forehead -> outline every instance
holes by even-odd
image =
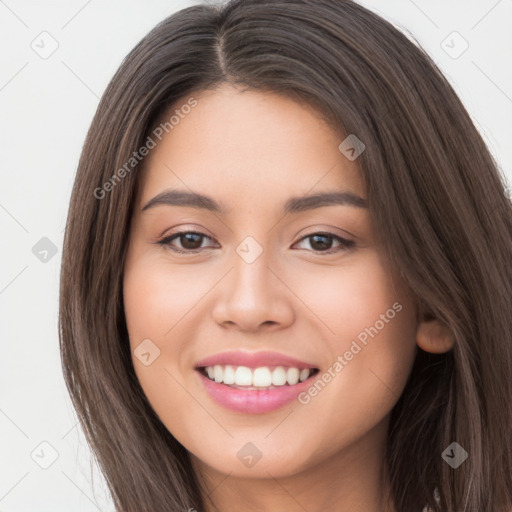
[[[362,177],[355,161],[350,161],[337,149],[345,136],[328,125],[317,112],[307,105],[278,94],[233,88],[227,84],[218,88],[187,96],[176,102],[162,118],[160,138],[152,136],[156,144],[144,161],[140,199],[143,204],[166,188],[180,188],[214,195],[223,203],[228,205],[235,201],[281,202],[286,197],[318,190],[348,190],[364,198],[365,193]],[[184,106],[194,104],[192,108]]]

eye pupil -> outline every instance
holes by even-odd
[[[332,238],[331,236],[323,235],[312,235],[311,237],[312,241],[311,245],[314,249],[321,250],[329,249],[332,244]],[[317,244],[319,239],[324,240],[323,244],[321,241]],[[325,242],[326,238],[329,241]]]
[[[180,241],[183,247],[187,249],[195,249],[200,248],[201,244],[201,237],[203,236],[196,233],[186,233],[181,235],[180,236]],[[199,243],[197,246],[197,241],[199,241]]]

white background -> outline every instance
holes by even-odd
[[[101,474],[94,469],[92,482],[89,466],[90,456],[70,404],[62,377],[57,332],[58,279],[63,232],[70,193],[82,144],[102,92],[124,56],[151,28],[168,15],[195,2],[182,0],[101,0],[0,0],[0,143],[1,147],[0,216],[1,233],[0,298],[1,317],[0,398],[0,512],[111,512],[113,507],[107,496]],[[512,49],[512,0],[433,1],[419,0],[366,1],[361,2],[415,37],[445,73],[465,104],[508,180],[512,181],[511,133],[512,129],[512,69],[510,65]],[[57,50],[46,59],[41,58],[30,46],[40,44],[42,31],[47,31],[58,44]],[[46,262],[40,261],[31,250],[44,236],[56,246],[57,253]],[[452,31],[457,31],[470,46],[459,58],[453,58],[442,48],[442,40],[456,52],[464,42]],[[52,462],[52,449],[59,453],[55,461],[46,470],[37,465]],[[51,39],[45,39],[45,48],[50,48]]]

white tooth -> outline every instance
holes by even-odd
[[[300,371],[300,375],[299,379],[301,382],[305,380],[309,377],[310,371],[309,369],[304,369]]]
[[[210,379],[214,380],[214,368],[212,366],[208,366],[206,369],[208,375]]]
[[[272,376],[269,367],[259,367],[254,370],[253,377],[253,386],[260,387],[269,387],[272,383]]]
[[[252,386],[253,382],[253,375],[251,369],[243,366],[239,366],[236,370],[235,375],[235,384],[239,386]]]
[[[272,375],[272,385],[277,386],[281,386],[286,384],[286,373],[285,369],[281,366],[278,366],[273,370]]]
[[[224,384],[230,385],[235,383],[235,372],[232,366],[228,365],[227,364],[224,368],[224,378],[223,380]]]
[[[289,385],[294,385],[298,383],[299,379],[299,370],[296,368],[288,368],[286,374],[286,378]]]
[[[223,381],[223,370],[222,366],[218,365],[215,365],[214,368],[214,380],[219,383]]]

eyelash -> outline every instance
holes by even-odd
[[[195,254],[200,252],[203,248],[183,250],[172,246],[171,243],[174,239],[178,238],[183,235],[190,234],[198,235],[203,238],[211,238],[203,233],[195,231],[188,230],[177,232],[158,241],[158,244],[168,248],[174,252],[184,254]],[[344,249],[341,250],[347,250],[355,246],[355,242],[348,240],[329,232],[315,232],[301,238],[297,243],[309,238],[320,235],[321,236],[337,240],[340,244],[337,248],[333,248],[323,251],[318,251],[312,250],[312,252],[319,254],[332,254],[337,252],[340,250],[340,246]],[[207,247],[207,249],[211,249],[211,247]]]

